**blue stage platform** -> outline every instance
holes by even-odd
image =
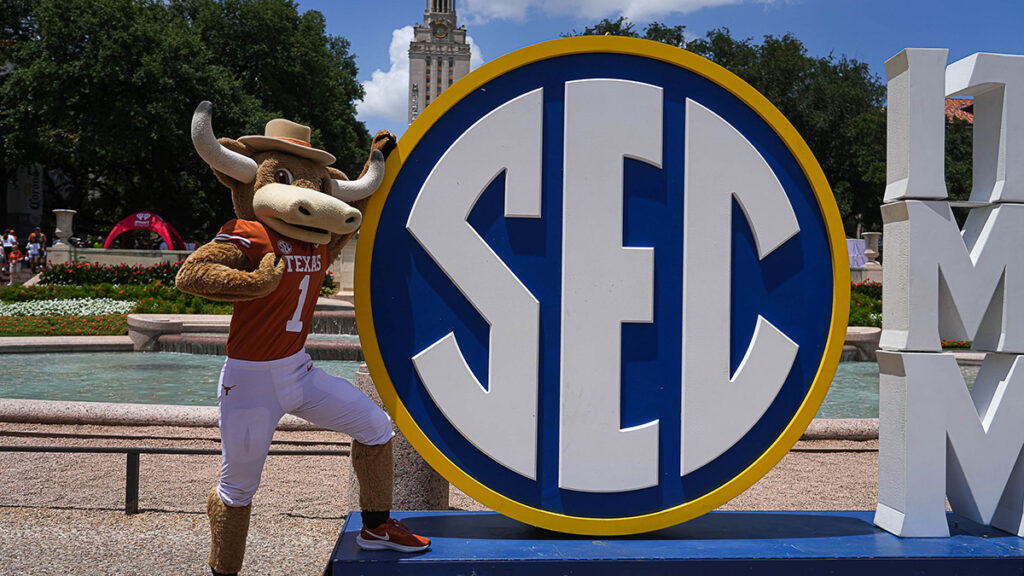
[[[950,539],[900,539],[872,526],[873,512],[796,512],[713,512],[679,526],[643,535],[607,538],[573,536],[541,530],[490,512],[406,512],[394,514],[415,532],[432,538],[432,550],[413,555],[359,549],[355,540],[361,525],[360,513],[349,514],[324,574],[337,576],[374,575],[550,575],[713,575],[717,576],[817,574],[871,576],[904,575],[1024,575],[1024,539],[950,515]]]

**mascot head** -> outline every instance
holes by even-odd
[[[205,100],[197,108],[192,119],[191,134],[196,150],[223,184],[231,189],[235,214],[239,219],[258,220],[284,236],[312,243],[328,244],[344,240],[358,229],[361,222],[361,213],[353,204],[367,198],[377,189],[384,175],[384,155],[378,150],[372,151],[368,168],[361,178],[350,182],[341,171],[330,167],[336,158],[328,152],[311,147],[309,127],[281,119],[272,120],[266,126],[264,135],[244,136],[237,140],[215,137],[212,126],[212,104]]]

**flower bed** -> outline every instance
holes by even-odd
[[[81,285],[104,284],[129,285],[143,285],[158,282],[173,286],[175,277],[183,261],[172,263],[163,262],[147,267],[122,265],[104,265],[78,262],[58,265],[50,264],[41,274],[40,283],[51,285]]]
[[[137,306],[136,302],[129,300],[117,300],[109,298],[74,298],[68,299],[35,300],[9,303],[0,302],[0,316],[91,316],[124,315],[130,312]]]
[[[861,294],[876,300],[882,300],[882,284],[871,280],[867,280],[857,283],[851,283],[851,294]]]
[[[64,336],[87,335],[125,335],[128,331],[127,316],[123,314],[111,315],[73,316],[32,316],[26,317],[0,316],[0,336]]]
[[[972,347],[972,341],[945,340],[941,340],[941,345],[943,349],[958,350],[970,350]]]
[[[849,324],[851,326],[864,326],[881,327],[882,315],[882,304],[880,300],[877,300],[863,294],[851,293]]]
[[[87,286],[98,285],[139,286],[157,284],[173,287],[177,273],[184,261],[171,263],[164,262],[147,267],[122,265],[104,265],[80,262],[56,265],[51,264],[41,273],[40,285],[61,286]],[[337,286],[332,272],[328,271],[321,286],[320,296],[332,295]]]
[[[89,299],[108,299],[133,302],[134,306],[127,312],[146,313],[192,314],[231,314],[232,304],[224,302],[217,302],[184,293],[159,281],[146,285],[116,285],[107,283],[96,285],[38,285],[29,287],[15,286],[0,288],[0,302],[9,303],[48,300]]]
[[[862,326],[881,327],[882,315],[882,284],[869,280],[858,283],[851,283],[851,292],[849,322],[849,326]]]

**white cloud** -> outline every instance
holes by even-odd
[[[625,16],[636,22],[642,22],[661,17],[674,13],[689,13],[703,8],[742,3],[750,0],[465,0],[466,6],[462,8],[470,22],[482,23],[493,19],[522,20],[526,18],[528,11],[539,10],[545,13],[595,19],[609,17]]]
[[[485,61],[479,46],[474,41],[473,37],[467,35],[466,37],[467,43],[471,49],[470,70],[474,70],[486,62]]]
[[[357,103],[357,115],[360,120],[370,117],[379,118],[397,122],[407,122],[408,106],[408,93],[409,67],[408,50],[413,37],[413,26],[406,26],[393,31],[389,51],[390,67],[387,72],[378,69],[373,72],[370,80],[362,83],[365,93],[363,101]],[[475,69],[485,62],[481,50],[472,37],[467,36],[467,42],[471,48],[470,69]]]
[[[357,104],[357,113],[361,120],[368,116],[403,122],[407,120],[409,63],[408,56],[409,45],[413,37],[413,27],[410,25],[393,31],[389,49],[390,69],[386,72],[378,69],[373,72],[370,80],[362,83],[365,93],[364,100]]]

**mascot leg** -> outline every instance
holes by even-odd
[[[279,401],[272,370],[268,368],[250,368],[250,364],[271,364],[267,363],[244,363],[228,358],[222,371],[219,403],[222,461],[219,484],[208,496],[207,507],[212,535],[209,565],[215,574],[235,574],[242,566],[249,524],[252,499],[258,488],[262,472],[278,421],[284,413]]]
[[[251,510],[251,504],[241,507],[231,507],[226,505],[219,496],[215,487],[208,495],[207,508],[212,536],[209,563],[214,575],[222,575],[237,574],[242,565],[245,549]]]
[[[351,453],[352,465],[360,487],[360,507],[367,525],[379,526],[387,517],[392,506],[393,488],[393,456],[392,439],[381,445],[367,445],[353,439]],[[367,518],[367,514],[385,514],[379,522],[371,523],[372,518]]]
[[[417,552],[426,550],[430,545],[430,540],[412,533],[399,521],[390,517],[393,493],[393,453],[392,440],[376,445],[367,445],[353,438],[351,454],[352,463],[360,488],[360,503],[363,526],[357,538],[357,545],[366,550],[384,549],[405,552]]]
[[[319,369],[310,369],[303,376],[305,406],[290,412],[325,428],[352,436],[351,462],[360,487],[360,504],[364,524],[356,542],[364,549],[387,549],[405,552],[425,551],[430,545],[429,539],[412,534],[402,523],[389,517],[392,504],[394,471],[392,441],[394,434],[391,420],[387,413],[346,380],[329,375]]]

